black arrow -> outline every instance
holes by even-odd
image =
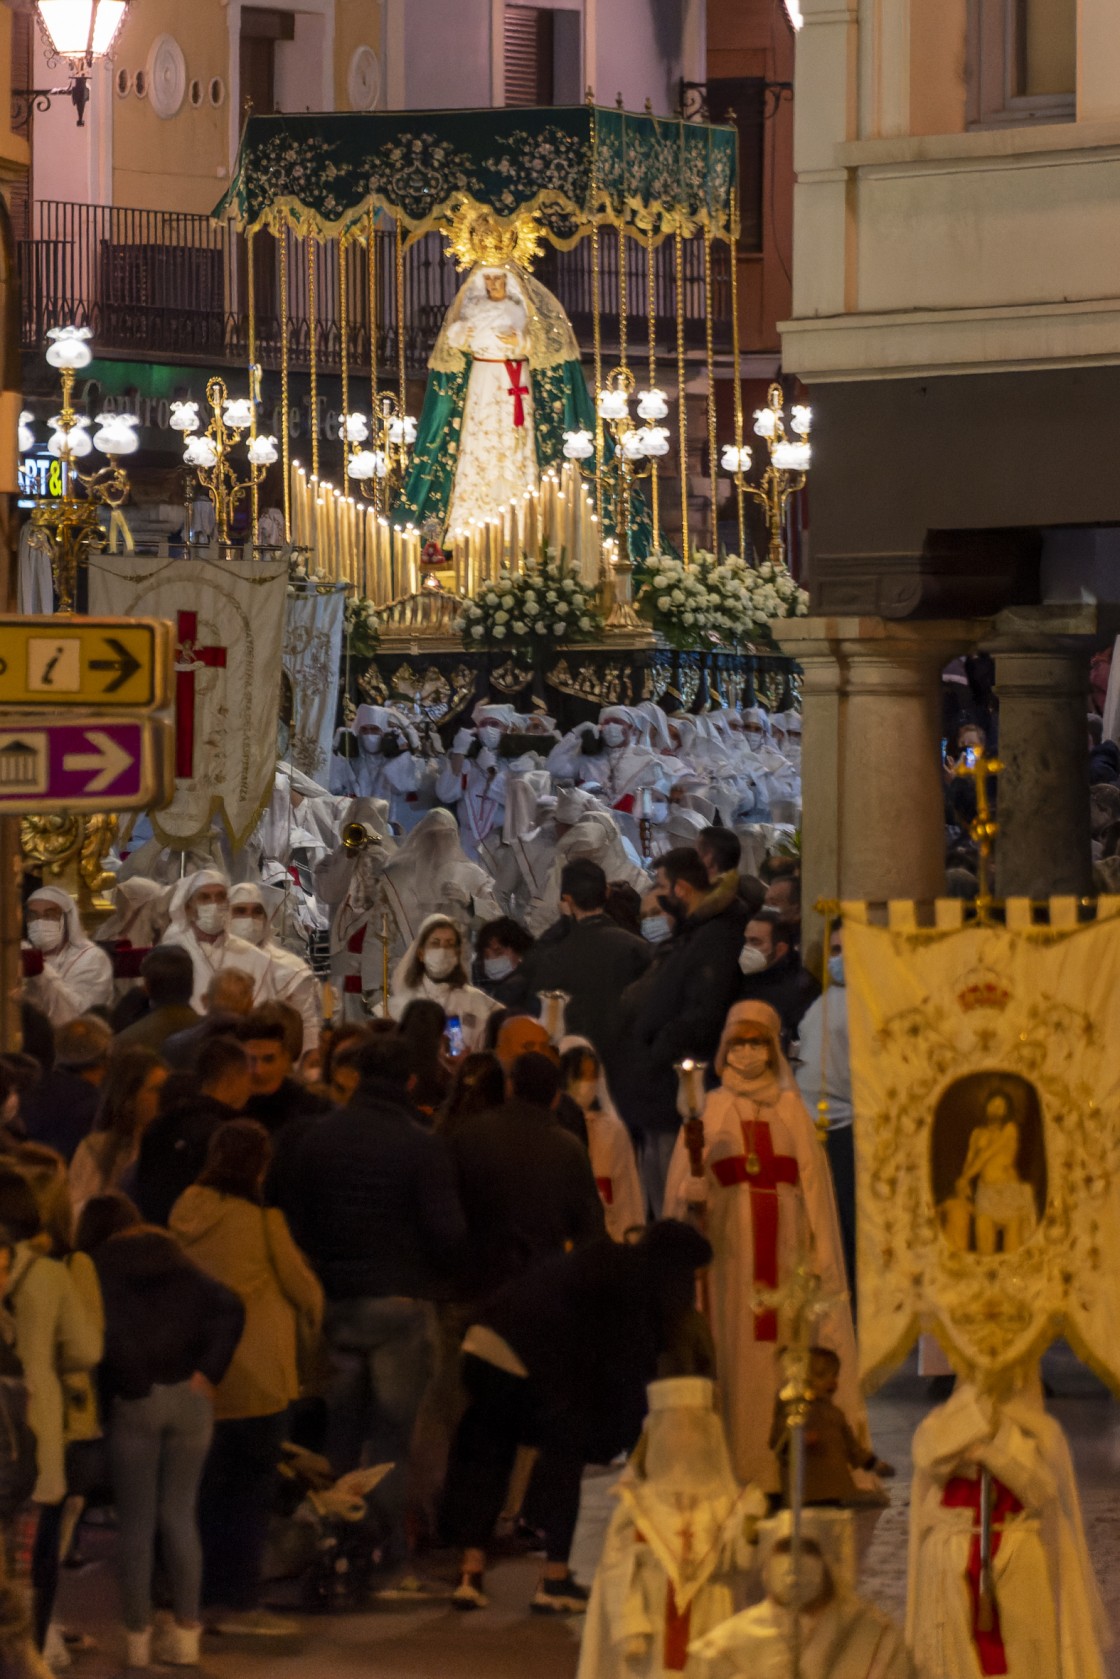
[[[105,637],[105,644],[117,657],[113,659],[90,660],[90,671],[110,671],[118,673],[113,681],[104,688],[103,693],[112,694],[126,684],[142,667],[141,662],[137,660],[128,648],[115,638]]]

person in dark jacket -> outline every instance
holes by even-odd
[[[152,1659],[174,1665],[198,1665],[202,1555],[196,1516],[199,1485],[213,1430],[212,1390],[224,1377],[244,1328],[244,1309],[237,1295],[192,1264],[167,1232],[142,1224],[136,1210],[123,1196],[93,1198],[86,1208],[93,1230],[105,1230],[103,1201],[113,1199],[117,1232],[95,1244],[91,1254],[100,1285],[105,1315],[105,1350],[101,1377],[109,1404],[108,1447],[118,1527],[117,1556],[127,1640],[127,1667],[146,1668]],[[153,1649],[151,1584],[157,1527],[171,1591],[175,1621],[158,1631]]]
[[[55,1150],[68,1165],[80,1141],[91,1131],[99,1102],[101,1085],[105,1078],[112,1035],[108,1025],[95,1015],[82,1015],[55,1030],[55,1065],[28,1091],[20,1107],[28,1139]]]
[[[656,887],[662,909],[674,919],[676,929],[647,986],[639,983],[637,996],[624,998],[623,1007],[630,1022],[623,1048],[608,1072],[609,1085],[620,1113],[641,1144],[640,1168],[652,1217],[660,1217],[669,1159],[681,1121],[677,1108],[677,1077],[673,1067],[684,1058],[709,1061],[717,1049],[727,1010],[734,1001],[741,976],[738,965],[747,913],[735,883],[719,882],[713,890],[706,868],[695,850],[677,847],[656,859]]]
[[[476,1303],[544,1257],[590,1241],[604,1234],[604,1217],[587,1150],[558,1121],[554,1111],[560,1088],[560,1072],[554,1061],[539,1053],[520,1055],[509,1072],[509,1098],[494,1110],[462,1119],[448,1137],[469,1235],[460,1277],[463,1295]]]
[[[128,1186],[146,1221],[166,1227],[174,1203],[195,1180],[205,1165],[211,1135],[224,1123],[242,1114],[251,1092],[249,1059],[241,1045],[226,1037],[215,1037],[202,1048],[197,1061],[197,1088],[167,1105],[143,1136],[137,1163]]]
[[[564,1013],[568,1033],[588,1038],[604,1063],[609,1068],[618,1045],[620,1030],[620,1000],[624,989],[643,973],[651,961],[649,947],[643,939],[625,931],[606,914],[607,880],[602,867],[589,858],[575,858],[564,866],[560,880],[561,920],[543,934],[526,961],[528,994],[533,998],[542,990],[562,990],[570,996]]]
[[[772,1007],[781,1019],[783,1049],[787,1051],[810,1004],[820,993],[820,985],[801,965],[798,953],[796,927],[784,918],[781,909],[769,905],[757,910],[745,929],[744,942],[739,960],[742,973],[736,1000],[761,1001]]]
[[[114,1042],[114,1050],[120,1047],[145,1047],[160,1053],[168,1037],[196,1026],[201,1018],[189,1004],[194,988],[194,969],[189,953],[178,945],[159,945],[148,951],[140,963],[140,975],[148,1006],[132,1024],[117,1032]]]
[[[430,1301],[439,1288],[442,1274],[457,1257],[467,1230],[444,1138],[418,1124],[407,1106],[411,1059],[409,1047],[395,1030],[372,1037],[359,1054],[359,1084],[347,1107],[329,1114],[307,1132],[294,1163],[286,1209],[293,1235],[315,1268],[326,1294],[325,1336],[331,1362],[326,1453],[339,1475],[359,1466],[364,1446],[371,1464],[393,1462],[398,1467],[378,1489],[379,1502],[394,1524],[390,1553],[399,1558],[403,1544],[405,1468],[416,1415],[431,1369]]]
[[[462,1576],[452,1601],[463,1610],[485,1607],[485,1551],[501,1509],[518,1446],[534,1446],[541,1451],[534,1477],[534,1501],[546,1535],[546,1564],[531,1608],[540,1613],[578,1612],[586,1607],[587,1591],[571,1577],[568,1560],[578,1512],[582,1473],[586,1463],[607,1463],[636,1444],[646,1412],[646,1385],[659,1376],[714,1373],[712,1346],[694,1306],[696,1275],[713,1257],[708,1241],[689,1225],[664,1220],[651,1226],[637,1244],[618,1244],[605,1237],[573,1252],[546,1259],[498,1292],[469,1327],[463,1346],[463,1376],[471,1400],[454,1440],[442,1509],[445,1539],[463,1548]]]
[[[484,924],[478,930],[475,940],[475,955],[472,967],[472,983],[484,991],[504,1008],[514,1010],[523,1008],[531,1000],[528,988],[528,972],[525,963],[534,946],[534,938],[521,923],[508,916],[502,916]]]
[[[244,1048],[249,1059],[251,1093],[244,1114],[263,1125],[273,1140],[289,1125],[330,1112],[331,1103],[302,1084],[291,1075],[295,1059],[288,1037],[288,1015],[292,1016],[297,1030],[301,1024],[295,1011],[282,1004],[272,1003],[253,1010],[239,1022],[234,1035]]]

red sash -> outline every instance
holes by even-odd
[[[611,1177],[597,1177],[595,1180],[601,1199],[605,1205],[609,1206],[613,1205],[613,1183]]]
[[[691,1604],[681,1612],[677,1606],[674,1589],[671,1581],[666,1581],[666,1607],[662,1664],[666,1670],[673,1672],[683,1672],[687,1664],[689,1644],[691,1640]],[[635,1539],[640,1544],[647,1543],[641,1529],[635,1529]]]
[[[510,380],[509,393],[513,398],[513,427],[522,428],[525,424],[524,398],[529,395],[529,387],[521,383],[522,370],[526,364],[522,361],[512,361],[507,360],[504,364]]]
[[[776,1288],[778,1283],[778,1263],[779,1205],[777,1191],[779,1185],[797,1185],[800,1170],[794,1156],[776,1155],[769,1123],[764,1120],[742,1121],[745,1154],[710,1162],[712,1172],[721,1187],[749,1185],[751,1204],[754,1282],[764,1288]],[[755,1311],[754,1333],[756,1341],[773,1342],[777,1340],[778,1325],[776,1311]]]
[[[992,1628],[986,1632],[980,1628],[981,1547],[980,1542],[980,1479],[957,1476],[948,1481],[943,1492],[942,1505],[946,1508],[963,1508],[975,1511],[966,1575],[972,1609],[972,1635],[982,1674],[993,1676],[1008,1674],[1007,1656],[1002,1636],[997,1602],[993,1602]],[[998,1479],[993,1479],[992,1536],[991,1554],[993,1562],[1002,1540],[1001,1526],[1008,1516],[1021,1512],[1023,1507],[1017,1497]]]
[[[360,956],[363,948],[368,924],[364,924],[348,939],[346,948],[349,953]],[[345,975],[343,986],[344,992],[352,994],[362,992],[362,984],[360,972]]]

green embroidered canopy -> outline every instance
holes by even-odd
[[[335,236],[356,227],[371,207],[388,212],[403,223],[409,243],[434,228],[445,228],[456,205],[465,201],[490,210],[507,225],[532,214],[544,236],[559,247],[571,247],[596,224],[621,227],[658,240],[679,230],[688,237],[706,230],[721,240],[734,237],[737,136],[734,128],[588,106],[435,112],[253,115],[247,121],[231,186],[213,214],[232,217],[248,230],[264,227]]]

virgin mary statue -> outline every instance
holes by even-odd
[[[595,427],[594,411],[580,365],[578,345],[562,304],[517,259],[501,250],[502,230],[496,224],[479,234],[480,216],[471,229],[474,266],[450,305],[429,361],[430,373],[409,476],[394,514],[395,523],[437,521],[443,537],[475,520],[493,516],[513,498],[537,487],[543,470],[563,463],[564,432]]]

